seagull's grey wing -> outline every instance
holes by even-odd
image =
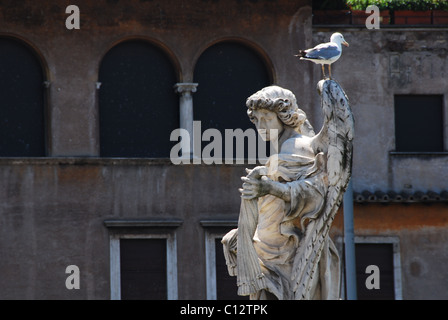
[[[337,46],[331,43],[325,43],[327,44],[322,44],[315,47],[311,49],[306,50],[306,53],[305,58],[315,59],[328,60],[339,55],[341,52]]]

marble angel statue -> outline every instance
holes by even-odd
[[[299,109],[294,94],[289,90],[276,86],[266,87],[247,98],[248,115],[259,131],[265,133],[264,138],[271,141],[277,139],[278,149],[268,160],[265,165],[246,170],[248,174],[242,178],[241,205],[238,226],[223,237],[224,253],[229,274],[237,277],[238,295],[250,295],[250,299],[271,299],[288,300],[311,299],[340,299],[340,260],[336,249],[329,235],[331,224],[340,205],[351,174],[352,146],[354,123],[347,96],[337,82],[330,80],[321,80],[318,84],[324,118],[322,129],[316,135],[303,110]]]

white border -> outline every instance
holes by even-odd
[[[214,232],[210,230],[205,230],[205,247],[206,269],[206,296],[207,300],[217,300],[217,294],[216,271],[216,253],[215,240],[221,238],[225,236],[226,232]]]
[[[176,234],[174,233],[150,234],[114,234],[110,235],[110,278],[111,300],[121,300],[120,261],[120,239],[166,239],[167,265],[167,300],[178,300],[177,267],[177,247]]]

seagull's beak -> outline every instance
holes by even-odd
[[[349,47],[349,44],[345,41],[342,42],[342,43],[344,46]]]

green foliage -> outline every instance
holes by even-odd
[[[347,5],[353,10],[365,10],[368,5],[376,5],[381,10],[411,10],[415,11],[438,10],[448,10],[448,1],[444,0],[346,0]]]

